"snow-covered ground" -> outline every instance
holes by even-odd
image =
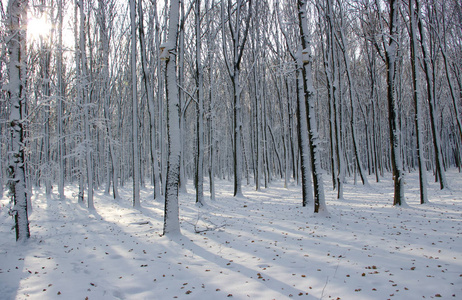
[[[452,189],[440,191],[434,182],[429,185],[429,205],[419,205],[417,173],[407,174],[405,187],[408,207],[392,207],[393,192],[391,179],[384,179],[378,184],[370,177],[371,186],[367,188],[350,182],[345,187],[345,200],[336,200],[329,181],[325,184],[329,217],[313,215],[312,208],[301,208],[300,187],[293,184],[286,190],[280,181],[273,182],[269,188],[258,192],[251,187],[243,187],[245,199],[233,199],[231,182],[221,181],[217,182],[217,200],[202,208],[195,206],[193,190],[180,196],[182,235],[177,237],[162,237],[163,204],[152,200],[151,188],[142,189],[142,210],[131,208],[131,188],[121,189],[118,203],[100,191],[95,192],[96,213],[77,204],[75,187],[67,188],[67,200],[47,199],[41,190],[36,190],[33,199],[34,211],[30,218],[32,239],[25,245],[17,245],[14,240],[13,221],[8,214],[9,201],[5,196],[0,203],[0,299],[226,299],[357,299],[462,299],[462,175],[455,169],[446,173]]]

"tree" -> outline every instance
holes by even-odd
[[[77,40],[77,24],[75,24],[76,48],[76,71],[78,79],[77,87],[78,91],[79,104],[83,109],[84,113],[83,118],[83,139],[81,139],[84,148],[87,185],[87,205],[90,210],[95,209],[93,195],[93,171],[92,142],[90,124],[90,105],[91,107],[90,99],[89,76],[87,59],[85,21],[87,17],[84,12],[84,0],[80,0],[76,5],[78,7],[80,17],[79,21],[78,38],[78,43]],[[84,161],[82,153],[79,153],[79,202],[83,203],[84,199]],[[75,13],[77,17],[77,7]]]
[[[140,183],[139,179],[140,173],[140,161],[139,157],[138,134],[138,128],[139,124],[138,117],[138,108],[137,85],[136,57],[137,53],[136,44],[136,5],[135,0],[130,0],[130,9],[131,31],[131,58],[130,62],[131,70],[131,74],[132,118],[132,128],[133,134],[132,138],[133,152],[133,205],[136,209],[140,207]]]
[[[118,199],[118,159],[115,150],[110,111],[111,98],[110,71],[110,62],[109,64],[111,34],[112,24],[112,20],[111,15],[114,5],[112,1],[102,0],[98,0],[98,18],[97,18],[99,29],[101,64],[101,74],[100,90],[102,101],[107,141],[107,153],[106,151],[107,163],[106,169],[107,173],[107,178],[106,193],[110,193],[111,180],[112,182],[113,199]]]
[[[57,120],[58,146],[58,160],[59,172],[58,189],[59,197],[62,201],[65,198],[64,191],[65,172],[64,167],[64,129],[63,114],[64,90],[63,67],[63,0],[58,0],[58,12],[57,10],[58,26],[57,31],[58,37],[56,58],[57,78]]]
[[[25,143],[24,134],[24,123],[26,100],[24,76],[25,72],[24,58],[25,54],[25,39],[27,19],[27,9],[28,1],[24,0],[9,0],[7,11],[8,16],[7,21],[7,27],[9,35],[7,41],[9,61],[8,68],[8,100],[10,108],[9,119],[9,129],[11,137],[11,143],[8,156],[8,183],[14,206],[11,213],[14,217],[15,223],[16,240],[20,242],[25,242],[30,236],[27,201],[27,194],[25,173],[24,147]]]
[[[360,159],[358,140],[356,132],[356,96],[357,94],[355,82],[350,65],[350,58],[348,53],[347,42],[345,37],[343,21],[344,15],[341,4],[339,2],[341,23],[339,30],[339,47],[343,55],[348,82],[351,114],[351,120],[350,120],[352,140],[356,163],[363,184],[367,186],[369,185],[367,178]]]
[[[303,67],[302,71],[304,82],[303,80],[304,95],[306,106],[306,112],[300,112],[306,114],[308,121],[307,128],[309,135],[309,139],[311,159],[311,169],[313,178],[314,192],[314,212],[319,213],[327,210],[325,203],[324,187],[322,175],[321,163],[319,149],[319,138],[314,108],[315,92],[313,85],[312,72],[312,55],[310,35],[308,29],[306,4],[307,4],[306,0],[298,0],[297,3],[301,44],[303,50],[299,53],[303,62]],[[304,131],[304,128],[299,129]]]
[[[164,225],[163,232],[164,235],[175,234],[180,234],[178,193],[179,188],[180,162],[181,145],[180,138],[180,124],[179,120],[180,116],[178,90],[176,72],[176,54],[178,30],[179,18],[179,0],[172,0],[170,3],[168,33],[167,42],[162,45],[161,59],[166,60],[166,77],[167,109],[167,145],[168,149],[167,170],[165,193]]]
[[[204,108],[203,69],[201,54],[201,17],[200,8],[201,2],[200,0],[196,0],[195,5],[195,22],[196,40],[196,74],[197,104],[196,119],[197,117],[197,127],[196,132],[197,136],[196,141],[197,145],[196,176],[196,201],[200,206],[204,205],[203,192],[203,182],[204,174],[203,176],[204,153]]]
[[[396,95],[396,82],[397,66],[399,23],[398,17],[399,15],[399,6],[400,0],[391,0],[388,2],[389,12],[389,26],[388,43],[384,33],[383,40],[386,60],[387,74],[387,88],[388,116],[391,156],[394,184],[394,198],[393,205],[397,205],[400,206],[405,204],[404,191],[404,173],[401,152],[400,132],[398,116],[399,109],[398,102]],[[376,8],[380,10],[379,4]]]
[[[426,166],[424,156],[423,134],[422,111],[420,101],[420,83],[417,52],[417,39],[416,34],[417,28],[416,19],[416,12],[414,9],[414,0],[409,0],[410,32],[410,40],[411,60],[412,74],[414,106],[415,110],[415,116],[417,147],[417,153],[419,169],[420,197],[421,204],[428,203],[427,188]]]
[[[317,3],[319,13],[324,12],[323,15],[325,19],[325,47],[323,40],[324,36],[321,31],[321,38],[324,63],[324,68],[326,75],[326,82],[329,101],[329,130],[331,149],[332,180],[334,189],[337,188],[337,199],[343,199],[343,195],[345,178],[345,163],[343,145],[341,134],[342,121],[339,116],[341,108],[338,95],[339,91],[338,60],[337,45],[335,37],[333,5],[332,0],[327,0],[323,3]],[[352,116],[354,116],[352,111]]]
[[[287,46],[287,50],[294,61],[296,69],[295,72],[296,100],[296,117],[298,122],[296,131],[298,139],[298,151],[293,155],[294,164],[299,165],[295,162],[296,156],[300,155],[300,164],[302,184],[302,205],[305,206],[314,204],[314,199],[312,183],[310,172],[311,168],[310,166],[311,160],[310,143],[308,130],[307,107],[305,96],[305,81],[303,75],[303,62],[301,52],[301,42],[297,40],[295,43],[298,51],[294,51],[289,45],[289,34],[286,30],[281,18],[278,5],[277,7],[278,21],[282,33],[286,41]],[[294,173],[299,173],[295,171],[295,165],[294,167]],[[297,9],[301,9],[298,5]],[[290,127],[288,131],[292,131]]]
[[[142,1],[140,1],[138,5],[139,21],[139,34],[141,53],[141,60],[144,84],[146,92],[149,111],[150,122],[150,126],[149,130],[150,134],[150,147],[152,170],[153,181],[154,187],[154,199],[160,198],[159,179],[159,173],[157,153],[156,145],[155,122],[156,118],[155,107],[154,95],[153,94],[152,77],[149,71],[149,67],[147,55],[146,44],[144,29]],[[154,9],[157,10],[156,6]]]
[[[435,72],[433,68],[435,63],[431,57],[428,48],[432,45],[427,45],[427,34],[425,31],[421,14],[421,8],[419,0],[416,0],[416,6],[418,18],[417,20],[420,37],[420,43],[423,55],[423,63],[426,82],[428,103],[429,105],[430,121],[433,138],[433,143],[436,165],[436,175],[440,185],[440,189],[444,189],[448,184],[445,175],[441,146],[441,140],[437,122],[437,116],[436,91],[434,88],[435,83],[434,80]],[[429,20],[431,24],[434,21]]]
[[[242,165],[243,161],[242,152],[242,118],[241,114],[242,109],[241,98],[242,89],[240,80],[241,62],[250,26],[250,19],[252,15],[252,0],[247,1],[239,0],[233,6],[231,0],[227,0],[227,12],[225,20],[225,1],[222,2],[222,25],[223,53],[226,66],[233,85],[233,125],[234,147],[233,151],[234,181],[234,197],[242,197]],[[226,19],[227,20],[232,40],[231,46],[231,62],[228,56],[228,48],[226,39],[225,28]],[[243,9],[247,8],[247,16],[243,23],[242,17]],[[241,24],[245,26],[243,30]]]

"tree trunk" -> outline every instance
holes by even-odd
[[[63,126],[64,128],[63,115],[64,89],[63,70],[63,42],[62,38],[63,30],[63,0],[58,0],[58,43],[56,67],[57,67],[57,105],[58,103],[57,112],[57,120],[58,142],[58,165],[59,169],[58,190],[60,200],[65,200],[64,190],[65,174],[64,147],[64,133]]]
[[[399,27],[398,29],[399,0],[391,0],[389,3],[390,10],[389,27],[389,40],[386,49],[387,83],[387,91],[389,122],[390,145],[391,151],[391,160],[393,172],[394,184],[394,198],[393,205],[398,205],[400,206],[405,204],[404,191],[404,174],[401,155],[400,144],[400,136],[398,116],[399,108],[395,93],[396,87],[395,78],[396,80],[397,64],[396,59],[398,44],[398,37]]]
[[[8,93],[8,100],[10,108],[9,119],[8,121],[10,129],[11,144],[8,153],[8,183],[14,206],[10,213],[14,216],[16,237],[16,241],[21,242],[28,240],[30,236],[27,201],[27,193],[24,162],[24,125],[23,121],[26,116],[23,114],[26,103],[23,75],[25,71],[25,34],[28,1],[13,0],[9,0],[7,10],[8,17],[7,22],[7,28],[9,36],[7,44],[9,57],[8,74],[9,78]]]
[[[417,52],[417,41],[416,34],[417,28],[415,20],[415,11],[413,7],[413,0],[409,0],[410,29],[410,40],[411,62],[412,69],[413,93],[415,112],[416,137],[417,139],[417,155],[419,167],[420,198],[420,203],[423,204],[428,202],[427,187],[426,166],[424,156],[423,134],[422,113],[420,99],[420,88],[419,81],[420,83]]]
[[[138,5],[139,20],[139,35],[141,52],[142,68],[144,84],[147,96],[148,108],[149,108],[150,124],[149,130],[150,134],[150,150],[154,191],[154,199],[156,199],[160,196],[159,191],[159,171],[157,154],[156,145],[155,122],[155,107],[152,83],[152,78],[150,75],[148,64],[145,38],[144,29],[142,1],[140,1]]]
[[[90,103],[88,75],[86,51],[85,26],[85,21],[86,17],[84,13],[84,0],[79,0],[80,22],[80,26],[79,33],[80,31],[79,46],[80,53],[81,75],[81,88],[83,100],[84,116],[84,137],[85,153],[87,180],[87,205],[90,210],[95,209],[93,199],[93,164],[91,152],[91,146],[90,123]]]
[[[426,36],[424,29],[420,11],[420,4],[419,0],[416,0],[416,6],[418,17],[418,25],[420,36],[420,44],[422,49],[424,72],[426,77],[427,87],[427,94],[429,107],[431,128],[433,137],[433,143],[435,158],[437,178],[440,184],[440,189],[444,189],[448,184],[445,175],[441,148],[440,133],[437,127],[437,111],[434,89],[435,82],[434,81],[434,72],[431,65],[430,58],[427,47]]]
[[[224,17],[224,4],[222,4],[222,27],[223,49],[226,64],[232,81],[233,89],[233,103],[234,107],[233,116],[233,128],[234,144],[233,159],[234,181],[234,197],[242,197],[242,165],[243,161],[242,154],[242,140],[241,131],[242,133],[241,98],[240,100],[242,90],[240,80],[240,66],[244,48],[248,35],[250,24],[250,20],[252,13],[252,0],[248,0],[248,12],[247,17],[243,23],[241,19],[242,9],[244,6],[243,0],[238,0],[236,5],[235,18],[235,24],[232,24],[232,5],[230,0],[228,0],[228,21],[232,39],[232,62],[228,61],[226,52],[227,50],[226,40],[224,26],[226,21]],[[245,25],[244,31],[241,30],[241,22]]]
[[[172,0],[170,4],[168,35],[168,39],[161,55],[166,61],[166,81],[167,103],[167,129],[168,149],[167,172],[165,200],[164,222],[163,235],[180,234],[178,193],[179,185],[181,144],[180,139],[180,124],[179,119],[180,115],[179,106],[179,101],[176,72],[176,44],[178,32],[179,14],[179,0]]]
[[[351,120],[350,120],[353,145],[356,163],[358,168],[363,185],[369,186],[367,178],[360,160],[359,147],[356,134],[356,123],[355,119],[356,113],[356,107],[355,96],[356,92],[355,83],[353,77],[351,73],[350,63],[350,59],[347,51],[344,30],[342,26],[340,29],[340,48],[342,52],[345,64],[349,87],[349,91],[351,110]]]
[[[308,30],[306,4],[306,0],[298,0],[298,14],[301,44],[303,49],[300,54],[299,52],[300,58],[303,62],[303,67],[302,71],[303,77],[304,98],[306,105],[306,116],[308,120],[308,128],[311,158],[311,167],[313,179],[314,193],[314,213],[327,212],[325,201],[324,188],[321,165],[319,143],[319,139],[315,114],[314,95],[315,91],[313,86],[312,75],[311,41]]]
[[[131,58],[130,62],[131,70],[131,81],[132,103],[132,129],[133,137],[132,135],[133,157],[133,207],[140,208],[140,161],[139,156],[138,133],[138,128],[139,124],[138,119],[138,102],[137,91],[136,52],[136,10],[135,6],[136,6],[135,0],[130,0],[130,8],[131,30]]]
[[[196,29],[196,78],[197,100],[197,109],[196,113],[197,121],[197,127],[196,132],[197,136],[196,140],[197,144],[196,188],[196,201],[200,206],[204,206],[203,191],[203,182],[204,144],[204,103],[203,80],[203,68],[201,58],[201,47],[200,10],[201,0],[196,0],[195,6],[196,22],[195,31]]]

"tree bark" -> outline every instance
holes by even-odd
[[[137,88],[136,55],[137,55],[136,48],[136,5],[135,0],[130,0],[131,37],[131,58],[130,62],[131,70],[132,113],[132,129],[133,137],[132,135],[133,163],[133,207],[140,208],[140,161],[139,156],[138,133],[138,128],[139,124],[138,119],[138,105]]]
[[[203,183],[204,145],[204,102],[203,79],[203,69],[201,57],[201,31],[200,27],[201,23],[200,8],[201,2],[200,0],[196,0],[195,7],[195,18],[196,24],[195,28],[196,32],[196,78],[197,100],[197,106],[196,115],[197,119],[196,140],[197,145],[196,176],[196,201],[200,206],[204,206]]]
[[[419,81],[420,83],[419,73],[417,51],[417,39],[416,34],[417,28],[415,18],[416,11],[413,9],[414,5],[413,0],[409,0],[410,31],[410,39],[411,61],[412,73],[413,89],[413,93],[415,113],[416,136],[417,142],[417,156],[419,168],[420,201],[421,205],[428,202],[427,187],[426,166],[424,156],[423,134],[422,111],[420,101],[420,88]]]
[[[158,160],[156,146],[155,121],[155,106],[152,83],[152,77],[149,71],[144,30],[143,14],[142,1],[140,1],[138,5],[139,20],[139,34],[141,53],[142,68],[144,84],[147,96],[148,108],[149,108],[150,124],[149,130],[150,134],[150,148],[152,171],[154,190],[154,199],[156,199],[160,196],[159,191],[159,173]]]
[[[9,36],[7,44],[9,61],[8,68],[9,85],[8,88],[8,100],[10,108],[9,119],[9,128],[11,140],[11,144],[8,153],[8,183],[14,206],[10,212],[14,217],[15,225],[16,241],[20,242],[24,242],[30,238],[27,201],[27,190],[26,186],[24,152],[24,106],[26,105],[25,84],[23,81],[23,77],[25,70],[25,32],[28,1],[14,0],[9,0],[7,10],[7,28]]]
[[[179,0],[172,0],[170,4],[168,35],[168,39],[163,50],[162,55],[166,61],[166,81],[167,103],[167,129],[168,149],[167,170],[164,217],[163,235],[180,234],[178,193],[179,187],[181,143],[180,140],[180,124],[179,120],[180,116],[178,90],[176,72],[176,56],[178,29],[179,17]]]
[[[313,86],[312,73],[311,41],[308,30],[306,4],[306,0],[298,0],[298,14],[300,34],[302,50],[300,54],[303,61],[303,67],[302,71],[303,77],[304,96],[306,105],[306,114],[308,121],[308,128],[311,158],[311,169],[313,178],[314,196],[314,213],[327,212],[327,208],[325,202],[324,188],[321,165],[319,143],[319,139],[315,115],[314,98],[315,91]]]
[[[90,210],[95,209],[93,199],[93,163],[91,151],[92,141],[90,133],[90,103],[87,61],[86,50],[85,27],[85,21],[86,17],[84,13],[84,0],[79,0],[79,7],[80,14],[79,43],[80,57],[79,61],[81,65],[81,86],[84,114],[84,135],[85,139],[84,142],[87,177],[87,205]]]
[[[393,170],[394,188],[394,198],[393,205],[397,205],[400,206],[405,204],[404,191],[404,173],[402,163],[401,152],[400,131],[398,117],[398,102],[395,94],[396,86],[395,78],[396,80],[397,64],[396,59],[398,44],[398,29],[399,0],[391,0],[389,3],[390,12],[389,21],[389,34],[388,43],[385,48],[386,50],[387,82],[388,115],[392,169]],[[386,43],[384,39],[384,44]]]
[[[437,122],[437,111],[434,87],[435,83],[433,79],[435,74],[432,69],[430,55],[427,48],[427,39],[420,13],[420,4],[419,0],[416,0],[416,6],[418,18],[418,25],[420,36],[420,43],[423,55],[423,63],[427,86],[427,93],[430,117],[430,121],[433,139],[433,144],[435,159],[437,177],[440,184],[440,189],[444,189],[448,184],[445,175],[441,146],[440,135]]]

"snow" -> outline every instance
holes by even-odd
[[[258,192],[251,186],[243,186],[246,198],[232,198],[233,182],[217,181],[216,200],[203,207],[196,206],[194,193],[180,195],[180,211],[182,235],[162,237],[163,203],[152,200],[152,188],[141,188],[141,210],[132,208],[131,185],[121,189],[119,202],[97,190],[94,197],[96,211],[89,211],[77,203],[78,186],[66,187],[66,200],[60,201],[56,194],[47,200],[44,189],[35,190],[33,198],[34,211],[30,218],[31,240],[24,245],[15,242],[12,218],[8,215],[9,201],[5,196],[0,203],[0,299],[182,299],[284,299],[427,299],[431,298],[462,299],[462,175],[456,170],[451,170],[446,174],[452,190],[439,190],[437,182],[428,184],[429,204],[419,205],[418,172],[405,175],[407,207],[393,207],[393,184],[390,174],[379,183],[373,183],[368,187],[345,183],[344,200],[336,200],[336,191],[325,191],[330,217],[314,215],[311,208],[301,208],[301,187],[293,184],[283,189],[283,180],[273,182],[269,188]]]

